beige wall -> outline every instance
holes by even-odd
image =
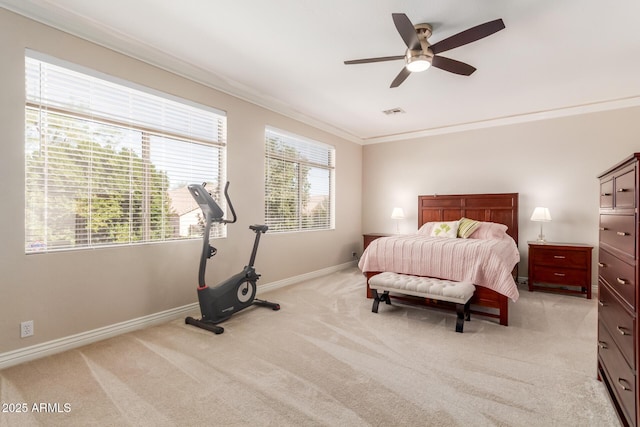
[[[519,272],[521,276],[527,276],[527,240],[536,240],[540,226],[529,219],[535,206],[544,206],[550,209],[553,221],[544,225],[544,233],[550,241],[587,243],[597,246],[598,232],[599,174],[632,153],[640,150],[640,107],[635,107],[580,115],[422,138],[415,140],[364,146],[363,155],[363,232],[395,232],[395,223],[389,217],[394,206],[403,207],[408,218],[401,222],[401,233],[417,230],[417,195],[422,194],[445,194],[519,192],[519,246],[521,257]],[[596,272],[594,267],[592,283],[596,284]],[[596,260],[597,247],[593,253]]]
[[[317,129],[224,94],[0,9],[0,145],[0,198],[2,202],[0,231],[0,353],[26,347],[196,302],[197,272],[201,247],[201,241],[188,241],[128,247],[25,256],[24,251],[24,55],[26,47],[109,74],[226,111],[228,115],[228,178],[231,182],[230,192],[240,221],[228,227],[228,238],[212,242],[218,249],[218,255],[210,263],[206,281],[213,284],[240,270],[247,262],[254,237],[247,225],[263,221],[264,184],[263,151],[265,125],[270,125],[336,146],[336,230],[283,234],[266,234],[262,240],[256,266],[266,284],[352,261],[351,252],[361,248],[362,147]],[[35,320],[35,337],[19,339],[19,323],[25,320]]]

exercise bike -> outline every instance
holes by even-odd
[[[231,315],[252,305],[257,305],[279,310],[279,304],[255,298],[257,287],[256,283],[260,276],[254,269],[254,265],[260,238],[268,229],[268,225],[252,225],[248,227],[256,233],[254,244],[249,262],[242,271],[213,287],[207,286],[205,282],[205,273],[207,260],[217,254],[217,249],[209,244],[209,235],[213,223],[227,224],[236,222],[237,217],[228,194],[229,181],[223,191],[233,217],[232,221],[224,218],[224,213],[220,207],[205,188],[206,183],[188,185],[189,191],[200,207],[205,217],[205,225],[202,251],[199,269],[199,285],[197,290],[202,319],[187,317],[184,322],[218,334],[224,333],[224,328],[216,324],[229,319]]]

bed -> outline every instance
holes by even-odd
[[[518,193],[501,193],[497,194],[433,195],[418,196],[418,233],[414,235],[396,235],[378,238],[369,244],[359,262],[359,267],[367,277],[367,297],[373,298],[368,282],[371,277],[384,271],[453,280],[474,280],[476,291],[471,301],[473,313],[497,319],[501,325],[508,326],[508,307],[509,299],[515,302],[519,297],[516,281],[519,256],[517,248],[518,238]],[[479,231],[468,239],[444,239],[440,237],[430,237],[430,226],[437,222],[456,221],[463,217],[483,223],[481,230],[503,230],[503,236],[492,242],[482,242],[477,238]],[[395,298],[441,307],[443,302],[397,296]],[[436,253],[443,257],[443,261],[433,258]],[[496,251],[506,255],[493,256]]]

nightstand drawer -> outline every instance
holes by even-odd
[[[604,250],[599,249],[598,276],[605,282],[616,292],[620,295],[631,308],[635,310],[635,297],[636,293],[635,274],[635,267],[626,263]]]
[[[540,265],[553,266],[560,266],[566,268],[579,268],[583,269],[587,267],[589,254],[583,251],[577,251],[562,249],[552,249],[536,248],[534,254],[536,263]]]
[[[636,378],[632,370],[627,364],[618,349],[609,332],[602,322],[598,322],[598,354],[603,366],[607,380],[614,392],[617,396],[622,408],[627,421],[631,420],[633,425],[636,418],[635,398],[636,394]]]
[[[625,358],[630,367],[635,370],[634,347],[635,325],[634,318],[625,310],[606,285],[601,284],[599,290],[598,303],[599,319],[607,328],[616,344]]]
[[[535,266],[535,281],[544,283],[559,284],[586,286],[590,286],[584,270],[555,267],[541,266]]]
[[[600,242],[606,244],[615,249],[623,252],[635,258],[635,215],[600,215]]]

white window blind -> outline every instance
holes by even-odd
[[[226,115],[222,112],[110,78],[97,78],[97,73],[31,52],[26,55],[25,156],[25,249],[27,253],[97,247],[107,245],[123,245],[200,237],[203,223],[200,210],[188,191],[186,184],[208,182],[208,188],[219,201],[225,179]],[[214,237],[223,235],[225,227],[217,227],[212,233]]]
[[[334,228],[334,189],[335,149],[331,146],[272,128],[267,128],[265,134],[266,147],[265,172],[265,222],[275,232],[314,230]]]

